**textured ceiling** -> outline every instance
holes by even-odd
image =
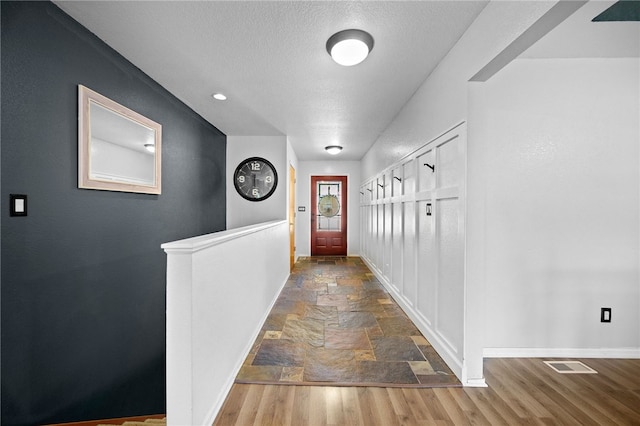
[[[57,5],[227,135],[287,135],[300,160],[344,159],[359,160],[486,5],[486,1],[361,2],[299,1],[207,1],[185,2],[157,1],[109,1],[105,2],[55,1]],[[355,67],[342,67],[332,62],[325,49],[326,40],[335,32],[350,28],[358,28],[371,32],[376,44],[369,58]],[[343,145],[345,149],[338,157],[329,157],[322,148],[333,144]],[[229,97],[225,102],[214,101],[210,95],[220,91]]]

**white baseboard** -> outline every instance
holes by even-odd
[[[606,358],[629,359],[640,359],[640,348],[484,348],[483,355],[486,358]]]
[[[480,379],[467,379],[463,386],[468,387],[472,387],[483,388],[488,387],[488,386],[484,378]]]

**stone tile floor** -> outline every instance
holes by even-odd
[[[416,387],[461,386],[459,381],[432,347],[359,257],[307,257],[300,258],[275,304],[236,379],[237,383],[291,384],[319,384],[362,386],[399,386]]]

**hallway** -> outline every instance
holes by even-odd
[[[639,375],[640,360],[581,359],[599,374],[557,374],[543,362],[548,359],[484,359],[484,370],[489,388],[463,387],[359,257],[300,257],[269,315],[215,421],[214,426],[319,425],[355,425],[370,426],[409,425],[515,425],[519,424],[628,425],[637,424],[640,417]],[[419,361],[411,359],[419,353]]]
[[[321,384],[359,386],[422,387],[462,386],[459,381],[420,332],[395,302],[359,257],[306,257],[298,260],[287,282],[269,315],[252,349],[236,379],[236,383],[317,385]]]

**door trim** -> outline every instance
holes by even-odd
[[[289,168],[289,216],[288,220],[289,226],[290,250],[290,271],[293,270],[296,258],[295,257],[295,253],[296,249],[295,244],[295,221],[296,217],[295,206],[295,199],[296,177],[295,169],[290,163]]]
[[[317,182],[323,180],[334,181],[338,181],[342,182],[341,199],[341,227],[340,232],[342,235],[342,244],[340,254],[327,254],[333,256],[347,256],[348,251],[347,242],[347,234],[348,230],[347,226],[348,218],[348,175],[311,175],[311,205],[310,212],[311,218],[310,222],[311,226],[310,240],[311,246],[311,256],[321,256],[326,254],[321,253],[316,249],[315,238],[316,232],[315,232],[317,208],[316,202],[317,196]]]

